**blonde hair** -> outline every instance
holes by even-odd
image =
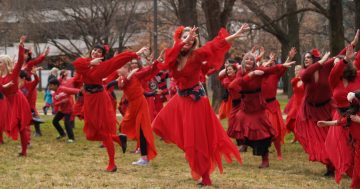
[[[256,61],[255,56],[253,53],[249,52],[244,55],[241,63],[242,73],[243,74],[246,72],[245,63],[246,56],[247,58],[248,56],[252,58],[254,62],[254,64],[253,68],[256,68],[257,66],[256,62],[254,61]]]
[[[10,73],[13,71],[14,63],[10,56],[6,55],[0,55],[0,61],[5,64],[5,67],[8,75]]]

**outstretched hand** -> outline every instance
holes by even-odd
[[[319,63],[322,64],[325,62],[326,62],[330,55],[330,52],[326,52],[322,58],[321,59],[320,61],[319,59]]]
[[[354,53],[354,50],[352,45],[348,45],[348,47],[346,49],[346,53],[344,59],[344,60],[348,62],[352,62],[352,59],[355,57],[356,53]]]
[[[288,54],[289,59],[292,60],[295,56],[297,52],[296,48],[294,47],[292,47]]]
[[[50,51],[50,47],[47,47],[44,52],[43,54],[46,56],[48,55]]]
[[[197,33],[198,27],[193,26],[190,30],[187,37],[186,36],[185,40],[182,41],[185,43],[190,43],[190,41],[194,40],[197,36],[196,31]]]
[[[357,29],[357,31],[352,42],[351,43],[352,46],[356,46],[358,43],[360,35],[360,29]]]
[[[3,86],[3,88],[8,88],[13,85],[14,85],[13,81],[11,81],[7,83],[1,86]]]
[[[287,68],[289,68],[297,62],[295,61],[291,61],[293,62],[287,62],[283,64],[282,65]]]
[[[26,40],[27,37],[24,35],[20,37],[20,45],[23,46],[24,46],[24,44]]]
[[[93,66],[100,64],[101,61],[102,63],[103,57],[98,57],[100,58],[95,58],[90,61],[90,65]]]
[[[147,50],[148,52],[148,47],[143,47],[135,53],[139,56],[143,55]]]

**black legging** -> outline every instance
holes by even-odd
[[[74,140],[74,136],[72,127],[70,118],[71,116],[71,114],[65,114],[61,112],[57,112],[52,122],[54,126],[61,136],[65,136],[66,135],[59,122],[63,117],[64,119],[64,121],[66,132],[68,136],[68,138]]]
[[[141,128],[140,129],[140,146],[141,156],[145,156],[149,155],[147,153],[147,144],[146,139]]]

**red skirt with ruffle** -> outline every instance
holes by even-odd
[[[336,171],[334,172],[336,173],[335,178],[336,182],[339,183],[341,179],[341,177],[347,170],[353,166],[353,148],[350,139],[350,132],[349,128],[345,128],[342,126],[331,126],[329,129],[325,142],[325,148],[328,156],[330,160],[334,166]],[[340,115],[337,110],[334,115],[333,120],[339,120],[341,119],[341,115]]]
[[[267,104],[267,108],[265,111],[268,118],[272,126],[276,131],[277,133],[276,140],[281,141],[282,144],[284,144],[284,139],[286,132],[286,128],[283,120],[279,102],[276,100],[273,101]]]
[[[107,136],[116,134],[116,126],[117,122],[116,118],[116,114],[113,107],[113,104],[110,97],[106,91],[101,91],[103,92],[93,93],[93,94],[85,92],[83,93],[84,97],[84,104],[83,108],[84,114],[84,126],[83,130],[88,140],[102,141]]]
[[[226,162],[231,162],[233,157],[241,164],[240,152],[227,135],[211,107],[207,97],[202,97],[197,102],[188,97],[181,97],[176,94],[159,113],[152,123],[154,132],[162,138],[166,143],[174,143],[185,152],[185,156],[190,166],[193,179],[197,180],[204,174],[209,171],[211,173],[217,166],[222,174],[223,170],[221,157],[225,157]]]
[[[23,94],[19,89],[17,93],[11,96],[7,96],[6,99],[8,103],[8,107],[9,121],[7,125],[5,126],[5,130],[8,136],[12,138],[13,140],[17,140],[18,138],[19,132],[26,131],[28,136],[28,140],[30,140],[30,126],[32,119],[32,115],[29,103],[25,96]]]
[[[227,100],[228,101],[222,101],[222,102],[219,108],[219,117],[221,120],[227,118],[229,118],[232,110],[232,99],[230,95],[229,96]]]
[[[129,101],[129,105],[127,109],[123,119],[121,123],[121,132],[127,135],[131,139],[136,139],[139,144],[140,142],[140,127],[142,131],[146,140],[147,146],[147,152],[148,152],[147,156],[149,160],[154,159],[157,154],[154,141],[154,137],[152,132],[151,123],[151,118],[148,107],[148,103],[144,96],[139,97],[141,98],[135,100]]]
[[[241,134],[236,132],[239,132],[236,129],[236,115],[240,109],[240,105],[236,105],[238,106],[233,106],[231,111],[230,113],[230,117],[228,119],[228,126],[227,133],[229,137],[237,139],[239,139],[235,137],[240,136],[241,136]]]

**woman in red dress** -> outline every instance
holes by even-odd
[[[320,53],[317,49],[313,49],[312,51],[305,54],[304,68],[300,74],[301,79],[304,84],[305,93],[300,108],[300,110],[297,116],[295,126],[295,136],[296,138],[302,146],[305,152],[308,153],[310,161],[318,161],[326,165],[327,171],[324,176],[330,176],[334,175],[334,168],[328,156],[324,145],[328,132],[328,127],[317,127],[317,121],[324,120],[331,120],[335,109],[332,100],[332,92],[328,80],[330,72],[333,67],[334,58],[328,59],[330,53],[326,53],[321,59]],[[344,54],[345,50],[344,50],[339,54]]]
[[[294,134],[294,130],[297,114],[299,110],[304,93],[304,86],[299,74],[302,68],[301,69],[301,65],[296,65],[295,68],[295,77],[291,80],[291,84],[293,89],[294,94],[293,95],[289,101],[289,103],[292,103],[291,107],[288,111],[285,123],[286,129],[287,127],[287,132],[293,132]],[[296,137],[294,136],[292,143],[296,142]]]
[[[31,113],[30,106],[26,98],[19,89],[19,74],[22,66],[24,62],[24,43],[27,37],[23,36],[20,39],[19,49],[19,53],[18,62],[14,65],[11,58],[6,55],[0,55],[1,83],[7,83],[11,81],[15,84],[9,87],[4,89],[3,92],[5,96],[8,103],[8,112],[10,115],[10,120],[6,126],[5,130],[8,135],[14,140],[18,140],[18,136],[20,133],[21,147],[21,151],[18,156],[27,156],[27,146],[30,141],[30,135]]]
[[[230,81],[229,80],[225,78],[229,78],[226,68],[231,64],[227,60],[225,63],[225,68],[222,73],[221,71],[219,74],[219,79],[222,85],[225,89],[225,92],[222,97],[222,101],[221,103],[218,112],[220,121],[221,120],[227,118],[229,118],[231,113],[232,107],[232,97],[229,93],[228,88],[228,84],[230,84],[226,82]],[[236,72],[237,70],[237,66],[235,71]],[[234,79],[236,74],[235,72]],[[227,83],[227,86],[225,86],[226,84]],[[225,81],[226,83],[223,82]]]
[[[136,139],[137,143],[140,147],[141,157],[138,161],[134,162],[133,161],[133,165],[139,165],[143,166],[148,164],[157,154],[154,142],[154,137],[152,132],[151,123],[151,115],[150,115],[148,103],[144,95],[144,90],[142,84],[143,80],[149,80],[157,74],[158,72],[157,66],[158,62],[154,62],[156,63],[150,67],[151,69],[146,68],[146,67],[140,70],[138,68],[132,69],[130,73],[128,68],[124,67],[120,69],[120,78],[118,82],[119,88],[123,90],[129,102],[126,112],[122,121],[120,125],[122,133],[126,134],[130,139]]]
[[[278,83],[281,77],[286,73],[287,69],[286,67],[282,67],[282,68],[277,70],[277,72],[270,74],[265,78],[263,80],[262,86],[261,88],[263,97],[265,98],[266,104],[266,113],[270,122],[273,127],[277,132],[277,136],[273,140],[274,145],[277,153],[277,159],[282,160],[281,144],[284,144],[284,139],[286,131],[285,124],[282,117],[282,113],[280,109],[280,104],[276,98],[277,93]],[[290,62],[296,54],[296,49],[292,48],[289,52],[286,62]],[[267,67],[275,66],[275,54],[270,53],[270,59],[269,64],[263,65]]]
[[[97,45],[91,52],[90,57],[86,58],[79,58],[73,62],[75,68],[77,73],[82,76],[82,79],[84,83],[84,103],[83,107],[84,113],[84,131],[87,139],[93,141],[102,141],[107,150],[109,161],[106,171],[113,172],[117,170],[114,159],[115,151],[113,141],[114,141],[121,145],[124,151],[126,147],[125,139],[120,141],[121,137],[116,135],[116,122],[117,124],[116,115],[110,97],[103,87],[102,83],[102,79],[106,77],[124,65],[132,59],[138,58],[138,54],[144,52],[144,48],[137,52],[123,52],[106,61],[102,61],[105,55],[105,50],[101,45]]]
[[[352,61],[353,53],[353,48],[351,44],[347,49],[345,58],[341,60],[337,59],[334,61],[337,62],[334,67],[331,71],[329,78],[329,82],[333,93],[333,98],[335,102],[337,109],[333,117],[333,120],[340,120],[349,117],[348,112],[351,107],[351,105],[347,99],[347,94],[360,88],[360,72],[355,69]],[[342,174],[348,172],[351,177],[351,173],[353,164],[353,152],[350,135],[352,135],[351,133],[352,127],[358,127],[357,125],[353,125],[351,122],[343,124],[339,124],[339,127],[330,127],[327,137],[325,141],[325,148],[330,159],[336,170],[335,181],[340,182]],[[321,126],[322,121],[318,121],[318,125]],[[357,57],[360,58],[360,55]]]
[[[291,66],[294,62],[287,62],[283,64],[270,67],[261,67],[257,68],[254,55],[250,53],[247,53],[242,60],[242,67],[241,71],[237,73],[237,78],[232,82],[236,82],[240,87],[241,100],[240,105],[240,109],[236,115],[236,119],[234,127],[237,134],[237,139],[243,140],[244,144],[253,148],[253,155],[262,156],[262,161],[259,168],[265,168],[269,167],[268,150],[271,144],[271,142],[278,134],[276,129],[272,125],[266,113],[266,101],[262,94],[262,86],[263,80],[271,74],[273,74]]]
[[[204,90],[200,83],[200,78],[203,62],[206,61],[208,65],[216,69],[220,68],[223,64],[225,53],[230,49],[230,42],[239,37],[244,31],[248,29],[248,25],[244,24],[235,34],[229,36],[225,29],[221,29],[218,36],[213,40],[207,43],[203,46],[197,49],[198,41],[195,33],[198,28],[189,28],[179,27],[176,31],[174,37],[175,43],[173,47],[166,50],[165,57],[165,64],[160,66],[163,69],[169,69],[170,74],[174,78],[178,88],[178,93],[172,97],[166,106],[162,109],[154,120],[152,124],[154,132],[162,138],[166,142],[174,143],[185,152],[185,156],[191,169],[192,177],[196,180],[202,178],[200,185],[211,185],[210,174],[217,166],[221,173],[223,169],[221,158],[223,155],[229,163],[233,155],[239,163],[241,161],[240,155],[236,147],[228,137],[216,115],[212,109]]]

